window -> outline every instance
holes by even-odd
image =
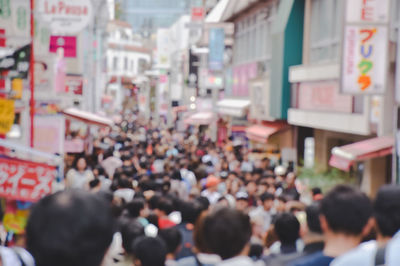
[[[340,42],[342,30],[343,0],[332,0],[328,1],[324,0],[312,0],[311,19],[311,29],[310,52],[310,62],[315,63],[326,62],[339,61]]]
[[[115,56],[113,58],[113,70],[116,71],[118,70],[118,58],[119,57]]]
[[[128,59],[126,56],[124,59],[124,70],[127,71],[128,69]]]
[[[147,64],[147,61],[145,59],[141,58],[140,60],[139,58],[138,65],[138,74],[143,74],[145,72]]]
[[[242,64],[250,62],[263,61],[268,63],[271,58],[271,32],[272,24],[276,16],[277,10],[277,2],[274,2],[258,11],[254,14],[246,17],[238,21],[235,26],[235,35],[234,58],[234,64]]]

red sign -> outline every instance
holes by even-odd
[[[194,21],[202,21],[204,16],[204,8],[202,7],[193,7],[191,10],[191,20]]]
[[[5,35],[6,33],[5,29],[0,29],[0,47],[6,47],[6,39]]]
[[[75,36],[51,36],[50,39],[50,44],[49,51],[52,53],[56,53],[59,48],[63,48],[64,52],[64,57],[69,58],[75,58],[76,56],[77,51],[76,38]]]
[[[0,158],[0,196],[9,199],[28,201],[36,201],[51,192],[51,186],[52,182],[56,176],[56,172],[55,168],[47,165],[18,160],[13,160],[5,158]]]

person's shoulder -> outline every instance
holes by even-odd
[[[301,258],[301,259],[293,261],[291,264],[288,265],[292,266],[327,266],[331,263],[334,258],[332,257],[325,256],[322,252],[317,252],[317,253],[306,256]]]
[[[373,262],[377,247],[377,245],[376,241],[372,240],[361,244],[357,247],[341,256],[340,256],[333,261],[331,265],[333,266],[360,265],[367,265],[373,263]]]

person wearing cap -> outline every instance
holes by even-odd
[[[209,201],[211,204],[215,204],[221,196],[221,195],[218,191],[218,186],[221,180],[213,175],[209,175],[206,180],[206,185],[205,183],[206,188],[203,192],[202,190],[201,196],[206,197]]]
[[[248,195],[247,193],[243,191],[239,191],[236,195],[236,209],[245,213],[248,213],[248,206],[249,208],[248,199]]]

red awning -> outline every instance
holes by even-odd
[[[95,125],[100,126],[108,127],[112,127],[114,124],[112,120],[108,118],[92,113],[85,111],[80,110],[73,108],[69,108],[65,110],[62,113],[68,117],[85,122],[86,123]]]
[[[211,112],[199,112],[192,115],[188,118],[184,120],[185,125],[186,124],[195,125],[210,125],[216,118],[215,114]]]
[[[358,142],[340,147],[336,147],[332,149],[332,155],[329,162],[330,166],[340,169],[344,171],[349,171],[353,162],[367,160],[372,158],[381,157],[392,154],[394,143],[394,138],[391,136],[387,136],[383,137],[374,138]]]
[[[270,136],[287,127],[287,124],[278,122],[270,122],[272,123],[268,123],[268,125],[255,125],[251,126],[246,129],[246,135],[250,140],[263,143],[267,143]]]

